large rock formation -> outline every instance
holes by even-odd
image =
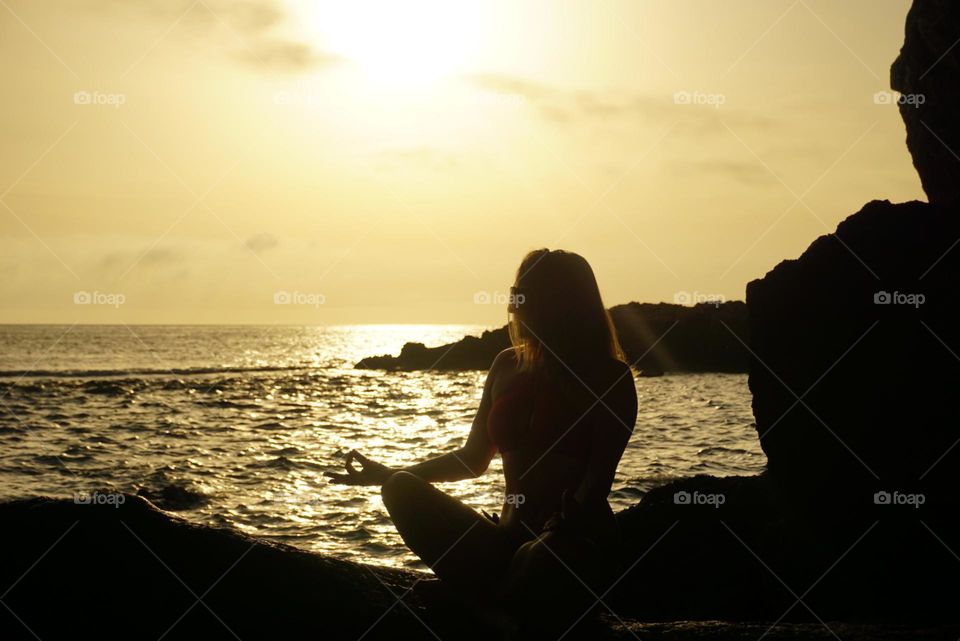
[[[115,639],[333,639],[476,640],[502,638],[490,625],[452,602],[427,607],[410,587],[425,574],[355,564],[253,539],[231,530],[193,525],[160,511],[144,500],[127,494],[121,505],[78,505],[68,500],[34,499],[0,504],[4,546],[0,547],[0,583],[4,590],[0,612],[0,638],[6,640]],[[601,617],[562,636],[566,639],[756,640],[842,639],[957,639],[960,626],[947,625],[960,592],[950,554],[910,517],[912,529],[905,538],[896,528],[876,528],[834,568],[830,568],[862,532],[837,522],[830,545],[810,545],[806,529],[783,520],[764,477],[720,479],[699,477],[654,490],[636,507],[618,515],[627,541],[622,562],[629,571],[602,597]],[[727,500],[719,507],[675,502],[675,492],[721,493]],[[960,543],[951,532],[935,521],[927,523],[950,545]],[[816,613],[796,604],[793,590]],[[881,624],[834,623],[838,620],[886,622]],[[716,621],[778,621],[778,625]],[[580,611],[555,613],[576,620]],[[804,592],[819,578],[816,591]]]
[[[770,470],[778,481],[825,504],[867,504],[875,491],[941,492],[936,501],[957,502],[952,492],[960,478],[960,448],[951,449],[960,437],[960,407],[954,398],[960,387],[960,297],[960,252],[950,248],[960,237],[960,211],[917,202],[896,205],[875,201],[840,224],[835,234],[820,237],[799,259],[784,262],[747,288],[755,360],[749,379],[757,428]]]
[[[702,303],[691,307],[665,303],[651,304],[631,303],[610,308],[610,313],[629,361],[642,372],[651,373],[676,372],[747,372],[749,357],[741,342],[748,337],[746,306],[742,301],[714,304]],[[453,370],[488,369],[497,353],[508,347],[510,343],[506,327],[482,333],[480,338],[469,336],[453,344],[429,348],[420,343],[406,343],[398,357],[388,355],[368,357],[356,364],[357,368],[400,370]]]
[[[956,494],[960,473],[960,407],[954,396],[960,387],[960,291],[960,217],[956,196],[960,188],[960,160],[948,147],[960,142],[960,75],[960,4],[943,0],[916,0],[907,20],[906,42],[892,72],[893,86],[905,93],[923,94],[922,103],[903,101],[900,108],[907,126],[908,144],[931,204],[872,202],[840,224],[835,233],[817,239],[799,259],[786,261],[747,287],[753,354],[750,383],[758,432],[773,476],[795,506],[817,509],[862,507],[873,502],[875,492],[923,493],[930,509],[948,510],[960,500]]]
[[[907,127],[907,144],[926,193],[931,203],[956,203],[960,197],[960,124],[957,118],[960,102],[960,47],[960,4],[953,0],[916,0],[907,16],[905,41],[900,54],[891,71],[891,86],[902,94],[900,110]]]

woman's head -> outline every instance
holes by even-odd
[[[518,269],[510,303],[509,311],[513,313],[509,326],[511,341],[516,348],[522,368],[527,369],[552,361],[559,360],[568,365],[606,358],[625,360],[613,324],[604,306],[593,270],[582,256],[562,250],[537,249],[528,253],[523,259]]]

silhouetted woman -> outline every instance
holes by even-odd
[[[632,370],[626,363],[591,267],[583,257],[567,251],[539,249],[526,254],[519,267],[509,306],[511,347],[498,355],[490,368],[470,434],[460,449],[399,470],[386,467],[353,450],[346,458],[346,473],[330,475],[336,483],[382,485],[383,502],[404,541],[443,581],[474,595],[495,596],[501,605],[527,608],[540,598],[541,605],[557,607],[556,590],[587,583],[618,541],[616,523],[607,500],[618,464],[636,422],[637,400]],[[434,482],[457,481],[481,476],[497,451],[502,455],[506,494],[499,518],[487,517],[433,486]]]

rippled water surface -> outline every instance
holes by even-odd
[[[201,523],[230,525],[248,533],[339,556],[386,564],[422,567],[403,545],[387,517],[376,488],[327,485],[322,472],[339,468],[344,454],[354,447],[385,463],[400,466],[456,447],[466,438],[480,395],[485,373],[391,373],[353,369],[353,363],[366,355],[397,352],[409,339],[437,345],[483,330],[475,326],[401,326],[316,327],[112,326],[0,326],[0,499],[42,494],[65,497],[98,489],[164,495],[181,516]],[[758,473],[766,465],[753,428],[746,375],[700,374],[636,379],[640,408],[636,429],[621,463],[610,499],[616,510],[636,502],[650,487],[676,477],[702,473],[725,475]],[[499,510],[503,488],[499,457],[482,478],[443,487],[469,504],[490,511]]]

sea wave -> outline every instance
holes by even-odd
[[[177,345],[178,357],[157,361],[117,358],[116,363],[93,361],[81,348],[61,354],[55,363],[34,364],[40,343],[17,362],[10,358],[0,371],[0,444],[5,454],[0,466],[0,498],[11,498],[41,494],[65,497],[99,488],[139,494],[195,523],[234,527],[258,536],[283,538],[295,546],[358,560],[416,568],[418,562],[392,526],[376,487],[331,485],[323,472],[342,471],[345,454],[354,448],[387,465],[402,466],[459,447],[468,434],[482,390],[483,373],[389,373],[347,369],[323,355],[343,344],[313,345],[289,342],[267,354],[238,348],[234,359],[211,355],[206,362],[194,360],[214,353],[229,336],[227,329],[200,340],[202,332],[179,330],[157,345]],[[705,472],[722,476],[760,472],[766,463],[757,441],[745,376],[698,374],[638,379],[639,416],[609,497],[615,511],[634,505],[653,487],[672,479]],[[445,488],[474,509],[498,510],[503,495],[502,460],[495,457],[487,474],[468,484],[451,484]],[[166,362],[179,364],[176,370],[153,366]]]
[[[200,375],[245,373],[301,371],[322,369],[315,366],[301,364],[286,366],[258,366],[224,367],[170,368],[101,369],[71,370],[0,370],[0,378],[98,378],[144,376],[174,376],[178,377]]]

